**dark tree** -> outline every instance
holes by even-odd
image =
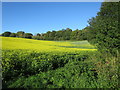
[[[66,28],[64,35],[64,40],[70,40],[71,32],[72,34],[72,29],[68,28]]]
[[[113,54],[115,54],[120,47],[120,29],[119,31],[118,26],[119,22],[118,24],[119,9],[118,9],[119,7],[118,2],[103,2],[101,7],[100,12],[98,12],[96,17],[91,19],[92,20],[89,20],[90,27],[89,27],[91,35],[90,34],[90,38],[89,42],[90,41],[95,44],[96,44],[98,48],[100,51],[103,50],[104,50]]]
[[[72,40],[77,40],[78,32],[80,30],[76,29],[75,31],[72,31],[70,38]]]
[[[42,34],[38,33],[36,35],[32,36],[33,39],[42,40]]]
[[[41,36],[41,34],[37,33],[36,36]]]
[[[33,35],[30,33],[25,33],[24,37],[27,38],[31,39]]]
[[[12,32],[7,31],[3,33],[2,32],[2,36],[9,37],[11,33]]]
[[[16,37],[16,33],[12,33],[11,32],[10,37]]]
[[[18,31],[16,35],[17,37],[21,37],[24,38],[24,36],[25,32],[23,31]]]

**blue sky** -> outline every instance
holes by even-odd
[[[34,34],[39,33],[44,33],[48,31],[57,30],[55,31],[63,29],[70,28],[73,30],[78,29],[82,29],[88,25],[87,22],[90,18],[96,16],[96,15],[100,8],[101,4],[101,2],[3,2],[2,5],[2,32],[9,31],[13,32],[22,31],[29,32]]]

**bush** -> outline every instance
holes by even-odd
[[[47,72],[51,70],[55,70],[59,68],[64,67],[67,63],[71,61],[71,62],[75,60],[82,61],[83,61],[88,57],[84,58],[84,54],[76,54],[78,53],[74,54],[66,53],[67,54],[63,53],[59,54],[48,53],[44,53],[32,51],[20,50],[3,50],[2,53],[2,58],[3,74],[3,81],[7,86],[7,82],[13,80],[13,81],[17,79],[16,78],[23,76],[27,77],[38,74],[42,72]]]
[[[29,88],[27,89],[34,88],[118,88],[118,74],[119,56],[117,57],[112,57],[111,59],[111,54],[106,54],[102,55],[101,53],[97,52],[91,52],[73,53],[48,53],[22,50],[3,50],[2,53],[2,59],[3,88]]]

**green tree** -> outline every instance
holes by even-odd
[[[119,3],[117,2],[103,2],[101,8],[100,7],[100,12],[98,12],[96,17],[91,19],[90,21],[89,19],[90,28],[89,26],[90,31],[89,29],[90,35],[90,39],[89,41],[95,44],[96,44],[96,45],[100,51],[103,51],[101,50],[109,52],[113,54],[116,54],[116,52],[120,47],[119,42],[120,44],[120,30],[118,28],[118,19],[119,13],[118,13],[120,9],[119,8]]]
[[[2,36],[9,37],[11,33],[12,32],[7,31],[3,33],[2,32]]]
[[[16,37],[20,37],[24,38],[24,36],[25,32],[23,31],[18,31],[16,35],[18,36]]]
[[[27,38],[31,39],[33,35],[30,33],[25,33],[24,37]]]
[[[56,31],[53,30],[50,35],[51,39],[51,40],[55,40],[55,37]]]
[[[71,32],[72,34],[72,29],[68,28],[66,28],[64,35],[64,40],[70,40]]]
[[[41,34],[39,33],[37,33],[36,36],[41,36]]]
[[[76,40],[83,40],[82,37],[82,30],[79,30],[77,36],[76,35]]]
[[[42,35],[39,33],[35,34],[37,35],[32,36],[33,39],[41,40],[42,38],[41,39]]]
[[[70,38],[72,40],[77,40],[77,38],[79,30],[77,29],[74,31],[72,31]]]
[[[12,33],[11,32],[10,37],[16,37],[16,33]]]

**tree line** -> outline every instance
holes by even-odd
[[[18,31],[17,33],[13,33],[9,31],[7,31],[3,33],[2,32],[1,36],[10,37],[14,37],[27,38],[31,39],[33,35],[32,33],[26,33],[23,31]]]
[[[27,38],[31,39],[44,40],[87,40],[87,31],[85,27],[83,30],[79,30],[77,29],[73,31],[71,30],[73,29],[67,28],[65,29],[64,29],[57,31],[49,31],[45,33],[38,33],[35,35],[34,35],[31,33],[26,33],[23,31],[19,31],[16,33],[9,32],[9,31],[2,33],[2,36],[9,37],[14,37]]]

